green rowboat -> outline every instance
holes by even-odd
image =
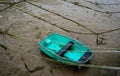
[[[46,54],[50,57],[54,59],[59,61],[68,63],[71,62],[80,63],[84,63],[88,62],[91,58],[93,54],[93,51],[81,42],[74,39],[70,38],[66,36],[61,35],[56,33],[52,33],[50,34],[38,43],[39,45],[40,50]]]

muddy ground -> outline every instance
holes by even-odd
[[[70,65],[64,65],[51,60],[39,50],[37,42],[39,41],[50,33],[53,32],[65,35],[83,42],[84,43],[92,49],[95,53],[90,62],[91,64],[102,65],[111,66],[120,68],[120,14],[120,0],[65,0],[12,0],[3,0],[1,1],[0,2],[0,76],[120,76],[120,69],[119,70],[111,69],[107,69],[93,68],[83,67],[82,69],[78,69],[78,67],[68,66]],[[104,51],[102,52],[96,52],[98,51]],[[112,51],[110,52],[105,52],[107,51]]]

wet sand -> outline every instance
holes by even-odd
[[[95,52],[94,55],[90,61],[90,64],[103,65],[111,66],[120,67],[120,52],[113,52],[116,51],[120,51],[120,8],[120,1],[118,0],[111,1],[107,0],[39,0],[31,0],[27,1],[19,2],[16,0],[16,3],[11,4],[11,1],[5,0],[0,2],[0,8],[0,60],[0,76],[119,76],[120,74],[120,70],[106,69],[92,68],[82,67],[84,68],[80,69],[77,67],[66,65],[61,64],[56,62],[52,60],[40,51],[37,43],[51,32],[54,32],[65,35],[83,42],[84,43],[88,46]],[[104,52],[106,51],[114,51],[112,52]],[[102,52],[96,52],[98,51],[104,51]]]

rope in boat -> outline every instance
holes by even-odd
[[[19,50],[18,51],[10,49],[7,45],[7,48],[13,52],[18,53],[24,55],[28,55],[33,56],[37,58],[41,58],[46,60],[55,62],[56,63],[61,62],[63,64],[69,64],[75,66],[80,66],[93,68],[106,69],[120,70],[120,67],[108,66],[104,65],[100,65],[88,64],[80,64],[72,62],[68,63],[69,62],[64,62],[64,63],[60,61],[58,61],[51,59],[47,58],[34,55],[28,53],[23,51]],[[16,39],[17,38],[18,38],[24,41],[28,41],[31,42],[31,39],[28,39],[23,37],[17,36],[12,36],[14,35],[10,36]],[[36,43],[36,41],[39,42],[36,40],[32,40]]]

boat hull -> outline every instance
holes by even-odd
[[[50,34],[38,43],[39,45],[40,50],[50,57],[54,59],[59,61],[64,62],[71,63],[69,62],[80,63],[84,63],[88,62],[91,58],[93,54],[93,51],[81,42],[74,39],[70,38],[66,36],[61,35],[56,33],[52,33]],[[62,47],[68,42],[71,41],[75,44],[71,47],[72,48],[68,50],[63,56],[57,55],[57,52],[59,52],[61,48]],[[62,43],[62,46],[61,45]]]

